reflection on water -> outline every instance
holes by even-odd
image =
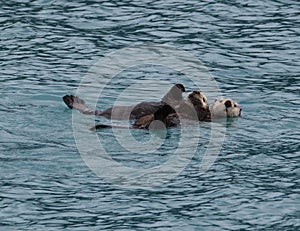
[[[165,1],[103,1],[81,1],[77,2],[40,0],[36,1],[6,1],[1,4],[0,87],[1,102],[0,107],[1,149],[0,226],[9,229],[27,230],[31,229],[110,230],[122,229],[127,230],[172,230],[176,229],[193,230],[261,230],[298,230],[299,172],[299,87],[299,36],[298,29],[300,4],[296,1],[238,1],[234,2],[218,1],[190,1],[185,2]],[[64,94],[74,94],[82,78],[91,66],[102,57],[118,49],[144,43],[153,43],[173,46],[189,52],[201,60],[215,77],[224,95],[237,100],[244,110],[241,118],[222,122],[227,128],[224,144],[216,162],[205,174],[199,175],[199,166],[208,143],[209,125],[204,124],[197,152],[182,172],[175,178],[161,186],[148,189],[128,189],[115,186],[94,175],[84,163],[77,150],[72,130],[71,111],[63,105],[61,98]],[[178,72],[162,67],[149,66],[129,69],[107,87],[97,104],[100,109],[110,106],[129,83],[126,79],[162,79],[173,82],[181,82],[191,90],[194,86]],[[142,168],[150,168],[166,162],[176,148],[177,129],[168,132],[166,141],[153,156],[136,153],[130,157],[115,142],[110,129],[97,133],[107,145],[112,158],[128,166]],[[150,134],[145,131],[133,131],[138,138],[147,140]],[[141,93],[137,92],[127,99],[130,104]],[[144,91],[149,90],[146,83],[137,90]],[[157,100],[161,97],[153,94],[152,100]]]

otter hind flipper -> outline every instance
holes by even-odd
[[[81,113],[86,114],[91,114],[89,115],[95,114],[95,111],[89,109],[86,104],[84,100],[83,100],[77,96],[71,95],[65,95],[63,98],[63,100],[67,106],[71,109],[75,109],[80,111]]]
[[[71,109],[75,109],[80,110],[87,108],[87,107],[84,100],[80,99],[78,96],[70,95],[65,95],[64,97],[63,95],[63,100],[67,106]]]
[[[185,92],[185,88],[183,84],[176,84],[172,86],[172,87],[166,95],[165,94],[161,100],[161,102],[166,104],[170,104],[174,106],[178,105],[183,100],[182,95],[183,92]]]
[[[72,95],[65,95],[64,97],[63,95],[63,100],[66,105],[71,109],[73,109],[73,102]]]

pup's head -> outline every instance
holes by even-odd
[[[193,91],[189,93],[186,100],[187,102],[195,106],[196,105],[202,107],[200,108],[208,109],[209,107],[208,101],[204,94],[203,94],[199,91]]]
[[[228,117],[237,117],[241,115],[241,112],[242,110],[238,104],[234,100],[227,98],[223,99],[216,99],[211,109],[211,113],[213,117],[217,118]]]

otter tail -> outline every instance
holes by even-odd
[[[112,125],[98,124],[96,125],[89,129],[89,130],[94,131],[98,130],[99,129],[111,128],[115,128],[128,129],[128,127],[124,126]]]

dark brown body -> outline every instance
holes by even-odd
[[[83,100],[76,96],[70,95],[64,95],[63,100],[67,106],[71,109],[78,109],[81,113],[99,116],[102,116],[109,119],[123,120],[126,119],[138,119],[144,116],[148,115],[153,114],[163,106],[163,105],[168,104],[175,108],[178,105],[183,102],[182,93],[186,91],[182,84],[175,84],[163,98],[160,102],[143,102],[136,105],[126,106],[114,106],[102,111],[100,110],[90,110]]]
[[[156,111],[162,106],[162,102],[143,102],[136,105],[128,106],[117,106],[111,107],[103,111],[96,110],[95,113],[96,116],[102,116],[109,119],[121,120],[128,119],[137,119],[147,115],[152,114]]]
[[[143,116],[138,119],[134,123],[131,128],[136,129],[148,129],[153,127],[156,129],[160,129],[180,126],[181,125],[180,121],[181,119],[201,121],[207,121],[207,122],[211,121],[211,114],[208,105],[205,101],[205,97],[198,91],[193,91],[188,95],[188,99],[182,102],[175,111],[174,108],[167,104],[162,105],[155,113]],[[123,128],[119,126],[114,126],[99,124],[91,129],[94,130],[104,128],[113,128],[111,127],[119,128]],[[158,121],[162,123],[154,122]]]

